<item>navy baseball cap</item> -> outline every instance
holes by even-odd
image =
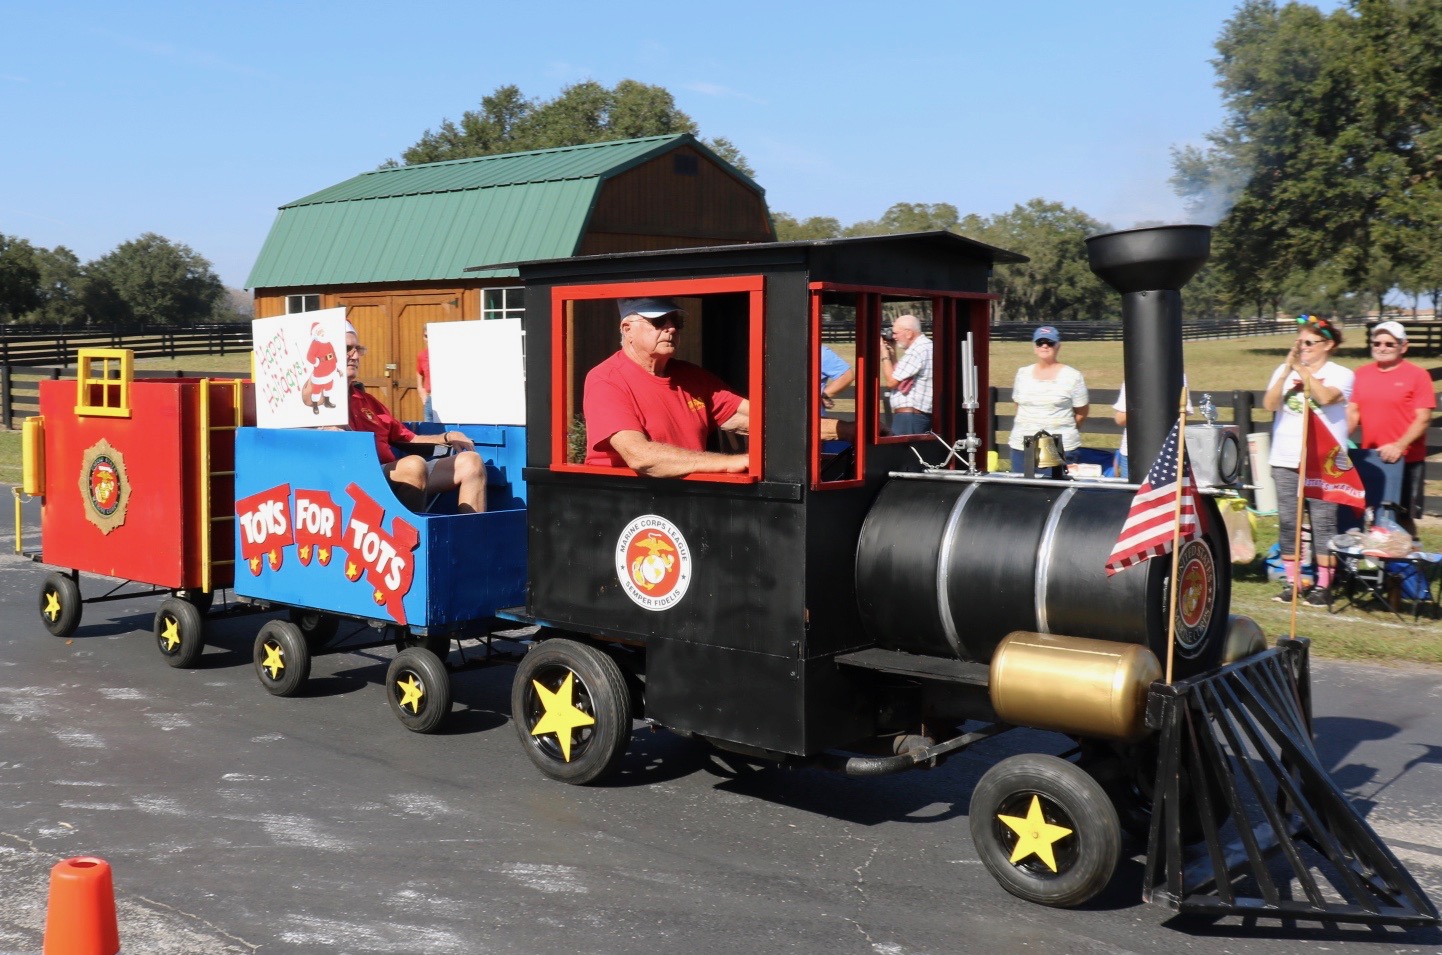
[[[1032,337],[1033,343],[1044,339],[1056,342],[1060,342],[1060,336],[1056,328],[1047,324],[1036,329]]]
[[[638,315],[649,320],[659,318],[670,314],[681,313],[681,310],[671,298],[632,298],[618,300],[618,307],[621,319],[631,315]]]

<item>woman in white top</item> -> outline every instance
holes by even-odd
[[[1009,440],[1012,472],[1021,472],[1024,468],[1025,439],[1039,431],[1047,431],[1058,438],[1067,464],[1078,461],[1081,442],[1080,427],[1089,413],[1089,396],[1084,379],[1079,371],[1058,361],[1060,335],[1054,326],[1041,326],[1032,334],[1037,363],[1019,368],[1013,384],[1013,398],[1016,408]]]
[[[1280,551],[1286,575],[1286,584],[1275,600],[1291,603],[1298,578],[1296,547],[1298,476],[1302,453],[1303,386],[1340,445],[1345,447],[1348,439],[1345,407],[1353,389],[1353,372],[1329,360],[1342,342],[1342,330],[1327,319],[1304,314],[1297,318],[1301,330],[1285,361],[1274,371],[1264,397],[1264,407],[1274,413],[1269,463],[1277,489]],[[1328,545],[1337,532],[1337,504],[1308,498],[1306,502],[1318,572],[1315,586],[1305,595],[1304,602],[1310,606],[1328,607],[1335,560]]]

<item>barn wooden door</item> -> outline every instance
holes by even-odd
[[[362,358],[359,371],[359,379],[368,392],[383,402],[394,411],[396,362],[393,357],[391,323],[389,311],[389,296],[383,295],[338,296],[338,303],[347,308],[347,318],[355,327],[361,342],[368,350]]]
[[[398,364],[393,385],[398,401],[391,406],[394,413],[406,421],[421,420],[423,405],[417,390],[417,357],[424,344],[423,329],[426,324],[457,320],[461,318],[460,291],[450,293],[396,295],[393,300],[393,353]]]

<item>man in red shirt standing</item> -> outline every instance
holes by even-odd
[[[373,434],[382,468],[391,482],[408,491],[402,500],[415,511],[427,496],[457,487],[460,512],[481,512],[485,510],[486,474],[484,464],[472,441],[459,431],[447,431],[439,435],[417,435],[394,417],[384,403],[367,393],[357,380],[360,361],[365,352],[353,325],[346,323],[346,369],[349,388],[349,429],[355,431],[366,431]],[[452,449],[451,455],[437,459],[413,455],[397,458],[391,444],[443,445]]]
[[[749,467],[749,455],[706,452],[706,441],[713,428],[745,435],[749,427],[749,401],[730,391],[720,379],[700,367],[673,357],[685,316],[670,299],[619,299],[621,349],[587,373],[582,404],[587,428],[587,464],[629,468],[649,477],[681,477],[694,473],[743,473]]]
[[[1349,431],[1361,428],[1359,470],[1368,485],[1368,508],[1384,503],[1399,505],[1398,523],[1415,535],[1415,520],[1422,515],[1425,487],[1426,434],[1436,402],[1431,376],[1426,370],[1404,359],[1408,346],[1405,328],[1399,322],[1387,321],[1374,326],[1369,340],[1374,363],[1358,368],[1347,412]],[[1379,479],[1389,471],[1399,482]],[[1377,476],[1371,482],[1366,481],[1369,473]]]

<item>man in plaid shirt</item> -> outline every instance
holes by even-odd
[[[892,433],[897,435],[924,434],[931,432],[933,395],[933,342],[922,332],[920,322],[913,314],[901,315],[892,322],[892,330],[895,344],[905,350],[902,358],[896,362],[890,343],[883,341],[880,362],[880,377],[883,385],[893,389],[890,398],[893,413]]]

